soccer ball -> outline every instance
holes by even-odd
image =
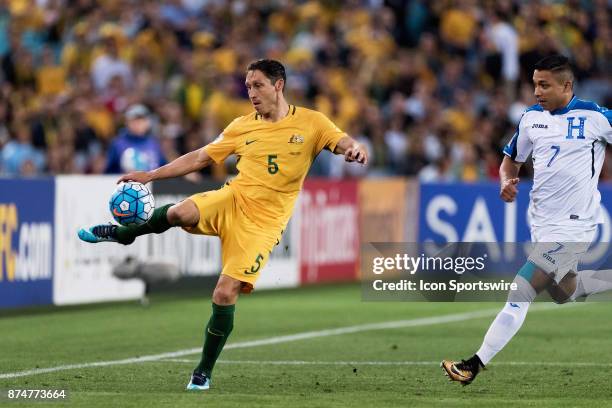
[[[150,218],[155,207],[153,195],[145,185],[137,182],[127,182],[120,184],[112,195],[109,202],[109,208],[115,220],[119,223],[125,226],[136,225],[140,225],[146,223]]]

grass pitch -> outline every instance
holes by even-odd
[[[612,397],[611,304],[602,302],[569,306],[537,305],[529,314],[523,328],[472,385],[465,387],[447,381],[437,363],[443,358],[469,357],[479,346],[486,329],[501,305],[486,303],[362,303],[359,285],[345,285],[264,292],[241,298],[237,306],[235,329],[214,371],[213,388],[205,393],[191,393],[183,390],[200,355],[192,351],[201,347],[203,330],[211,310],[209,296],[157,295],[148,308],[129,303],[3,313],[0,317],[0,389],[67,389],[70,397],[64,402],[48,402],[41,405],[79,407],[238,407],[403,407],[410,406],[479,407],[608,406]],[[374,324],[403,320],[402,324],[383,326]],[[454,322],[440,317],[454,315]],[[48,367],[58,371],[40,373]],[[17,377],[16,372],[34,371]],[[4,396],[0,405],[9,404]],[[246,342],[262,339],[260,344]],[[164,353],[182,351],[174,356]]]

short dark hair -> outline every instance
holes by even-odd
[[[572,67],[568,58],[562,55],[558,54],[554,54],[541,59],[535,65],[533,69],[543,71],[550,71],[553,73],[561,73],[567,76],[567,80],[568,79],[573,81],[573,72]]]
[[[270,80],[272,84],[275,84],[279,79],[283,79],[284,84],[286,84],[286,74],[285,67],[278,61],[270,59],[261,59],[250,63],[247,68],[247,71],[259,70]]]

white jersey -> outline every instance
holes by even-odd
[[[556,225],[563,226],[590,226],[604,222],[600,209],[600,194],[597,188],[598,180],[604,160],[606,144],[612,142],[612,112],[594,103],[578,99],[574,96],[566,107],[552,111],[546,111],[538,104],[527,109],[521,119],[517,131],[509,143],[504,149],[504,154],[517,162],[523,163],[532,154],[534,169],[533,185],[530,195],[529,211],[532,227]]]

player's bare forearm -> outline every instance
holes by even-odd
[[[205,150],[202,148],[183,155],[169,163],[161,167],[150,172],[152,180],[171,178],[185,175],[199,170],[211,164],[212,160]]]
[[[505,155],[499,170],[500,178],[500,197],[507,202],[513,202],[518,192],[517,185],[519,181],[518,176],[522,163],[516,162],[506,155]]]
[[[356,161],[362,164],[367,164],[368,160],[368,154],[366,149],[363,145],[359,143],[349,136],[343,136],[338,142],[334,150],[334,154],[340,154],[344,155],[347,162],[351,162]]]
[[[129,180],[143,183],[143,184],[151,181],[182,176],[199,170],[211,164],[212,159],[203,148],[184,154],[171,162],[154,170],[147,172],[140,171],[126,174],[121,177],[117,182],[129,181]]]
[[[504,158],[500,167],[500,171],[499,172],[500,176],[500,180],[502,184],[506,181],[510,179],[514,179],[518,177],[519,172],[522,165],[522,163],[516,162],[509,157],[504,155]]]

